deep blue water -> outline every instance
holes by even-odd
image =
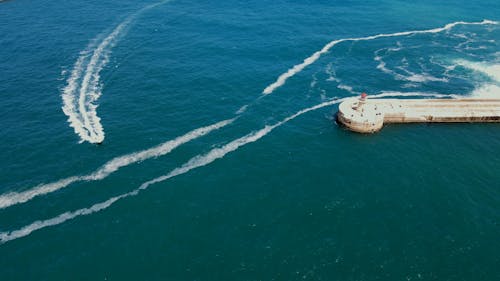
[[[419,98],[438,95],[500,97],[499,1],[456,1],[452,3],[429,1],[210,1],[41,1],[12,0],[0,2],[0,97],[0,280],[500,280],[500,124],[389,125],[377,134],[367,136],[351,133],[335,125],[336,100],[365,93]]]

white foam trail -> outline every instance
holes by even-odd
[[[98,203],[88,208],[83,208],[73,212],[66,212],[56,217],[49,219],[35,222],[13,231],[0,233],[0,244],[29,235],[34,231],[47,227],[57,225],[80,216],[87,215],[101,211],[111,206],[119,200],[124,198],[138,195],[140,191],[144,190],[153,184],[165,181],[176,176],[184,174],[194,169],[205,166],[219,159],[245,145],[257,141],[271,132],[275,129],[305,113],[339,103],[349,98],[340,99],[328,101],[302,110],[292,115],[273,125],[269,125],[261,129],[234,140],[221,147],[215,148],[205,154],[196,156],[192,158],[182,166],[173,170],[167,174],[141,184],[139,188],[127,193],[113,197],[103,202]],[[380,94],[369,96],[375,98],[391,96],[411,96],[434,97],[451,97],[450,95],[446,95],[427,93],[411,93],[385,92]]]
[[[74,66],[66,86],[62,91],[63,106],[62,110],[68,117],[68,121],[73,128],[75,133],[79,135],[82,141],[87,141],[93,143],[101,143],[104,139],[104,131],[96,111],[97,107],[95,103],[102,94],[101,89],[100,76],[100,72],[108,62],[111,51],[132,21],[140,14],[150,9],[170,1],[168,0],[149,5],[129,16],[122,22],[106,37],[96,47],[92,43],[81,53]],[[78,101],[76,98],[77,91],[79,92]],[[92,56],[88,59],[90,52],[92,52]]]
[[[336,73],[335,68],[334,68],[332,63],[329,63],[325,69],[325,73],[328,75],[328,79],[327,77],[326,81],[334,81],[339,83],[341,82],[339,78],[336,75]]]
[[[247,109],[249,105],[248,103],[247,105],[245,105],[241,107],[235,112],[236,115],[240,115],[244,113]]]
[[[188,172],[193,169],[207,165],[244,145],[258,140],[268,134],[274,129],[295,118],[307,112],[340,102],[344,99],[326,102],[307,109],[302,110],[295,114],[272,126],[267,126],[262,129],[235,140],[221,147],[210,150],[207,154],[194,157],[181,167],[175,169],[168,174],[154,179],[144,183],[138,188],[130,192],[117,196],[111,198],[103,202],[95,204],[88,208],[83,208],[73,212],[66,212],[56,217],[41,221],[37,221],[20,229],[9,232],[4,232],[0,233],[0,244],[29,235],[34,231],[47,227],[57,225],[80,216],[87,215],[106,209],[119,200],[128,197],[137,195],[142,190],[146,189],[151,185]]]
[[[460,95],[448,94],[431,93],[419,92],[408,92],[388,91],[382,91],[380,94],[367,96],[370,98],[374,98],[393,97],[414,97],[445,98],[462,98]]]
[[[496,99],[500,98],[500,86],[492,84],[484,84],[477,88],[472,91],[471,96],[476,98],[491,99]]]
[[[473,62],[465,60],[456,60],[454,67],[459,65],[472,70],[480,73],[488,77],[494,81],[490,82],[487,82],[477,86],[477,88],[472,91],[471,96],[478,98],[500,98],[500,64],[492,63],[477,62]]]
[[[228,125],[237,118],[233,118],[215,123],[211,125],[195,129],[181,136],[151,148],[141,151],[114,158],[93,172],[86,175],[69,177],[52,183],[40,185],[22,192],[12,192],[0,195],[0,209],[26,202],[38,196],[47,194],[61,189],[73,183],[81,181],[94,181],[101,180],[123,167],[148,159],[165,155],[169,153],[174,149],[183,144],[200,137]]]
[[[87,133],[80,119],[78,112],[76,108],[75,99],[75,93],[78,88],[78,81],[82,74],[84,61],[88,55],[89,50],[85,50],[80,53],[80,56],[76,62],[67,81],[67,86],[63,90],[62,97],[63,101],[63,105],[62,109],[65,115],[67,115],[70,126],[74,128],[75,132],[79,135],[82,140],[87,139]],[[88,46],[87,49],[91,49],[91,45]]]
[[[490,64],[479,62],[473,62],[465,60],[456,60],[455,63],[462,66],[475,71],[480,72],[495,80],[496,82],[500,82],[500,64],[496,64],[494,63]]]
[[[355,93],[352,86],[351,86],[344,84],[341,83],[337,85],[337,88],[343,90],[347,91],[351,93]]]
[[[19,238],[26,236],[30,234],[34,231],[47,227],[57,225],[74,218],[79,216],[88,215],[99,211],[108,208],[112,204],[118,200],[125,197],[130,196],[128,193],[123,195],[111,198],[101,203],[96,204],[89,208],[85,208],[72,212],[66,212],[56,217],[46,220],[41,221],[37,221],[18,230],[7,232],[0,233],[0,244]]]
[[[291,68],[286,72],[279,76],[277,80],[273,83],[268,86],[263,90],[263,94],[270,94],[280,87],[285,84],[286,80],[300,72],[306,67],[311,64],[318,60],[322,55],[326,53],[334,46],[340,43],[348,41],[364,41],[387,37],[395,37],[412,35],[416,34],[437,33],[449,30],[458,25],[477,25],[498,24],[498,21],[484,20],[480,22],[466,22],[460,21],[448,24],[443,27],[425,30],[410,31],[400,32],[388,34],[380,34],[371,36],[354,38],[348,38],[335,40],[330,42],[324,46],[321,50],[314,53],[309,57],[305,59],[302,63],[296,65]]]
[[[383,61],[382,57],[378,55],[377,54],[374,58],[375,61],[379,62],[379,63],[376,68],[383,72],[392,76],[396,79],[399,80],[406,80],[404,75],[399,74],[394,71],[387,68],[386,65],[385,61]]]
[[[109,61],[109,54],[111,50],[115,45],[117,43],[118,37],[131,21],[133,17],[129,17],[129,18],[117,26],[99,45],[94,51],[86,68],[85,74],[80,86],[78,108],[81,117],[83,121],[83,126],[88,134],[86,140],[93,143],[98,143],[104,141],[104,132],[101,124],[100,119],[97,115],[96,110],[97,106],[94,104],[102,94],[100,87],[100,73],[103,68]]]
[[[391,75],[397,80],[407,81],[412,82],[419,83],[423,83],[431,81],[438,82],[448,82],[449,80],[445,78],[438,78],[433,76],[426,73],[420,74],[415,73],[405,69],[399,68],[401,69],[409,74],[408,76],[403,75],[391,70],[387,68],[385,62],[380,59],[382,58],[378,57],[375,57],[375,60],[379,61],[379,65],[376,68],[387,74]]]
[[[386,64],[382,57],[378,54],[382,51],[387,49],[380,49],[375,52],[374,60],[379,63],[376,68],[387,74],[393,76],[397,80],[399,80],[419,83],[423,83],[431,81],[438,82],[448,82],[448,79],[444,78],[438,78],[426,73],[419,74],[412,72],[407,69],[403,67],[397,67],[409,75],[403,75],[396,72],[386,67]],[[402,48],[389,48],[388,51],[397,51]]]

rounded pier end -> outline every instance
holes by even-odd
[[[378,131],[383,127],[384,119],[384,114],[380,111],[378,109],[376,104],[370,104],[367,100],[366,94],[364,94],[359,98],[348,99],[340,103],[337,118],[340,123],[347,128],[352,131],[360,133],[374,133]]]

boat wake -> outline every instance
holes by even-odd
[[[119,25],[103,40],[98,44],[91,44],[80,55],[68,79],[68,84],[63,92],[64,110],[71,125],[84,141],[99,142],[104,139],[104,132],[95,111],[96,107],[95,103],[101,94],[100,90],[99,73],[106,64],[111,50],[136,15],[148,9],[169,1],[164,1],[144,8],[128,18]],[[151,180],[144,183],[134,190],[95,204],[90,207],[63,213],[53,218],[34,222],[17,230],[0,232],[0,244],[29,235],[33,232],[43,228],[60,224],[80,216],[89,215],[105,209],[122,199],[138,195],[141,191],[156,183],[162,182],[200,167],[205,166],[250,143],[256,142],[277,128],[306,113],[339,103],[345,99],[329,99],[325,96],[322,103],[299,111],[272,125],[268,125],[261,129],[250,133],[192,158],[184,164],[164,175]],[[73,183],[81,181],[94,181],[101,180],[125,166],[155,157],[166,155],[179,146],[233,123],[241,115],[254,103],[243,106],[235,113],[235,117],[208,126],[197,128],[184,135],[149,149],[114,158],[93,172],[86,175],[69,177],[55,182],[34,187],[26,191],[8,193],[0,196],[0,209],[27,202],[38,196],[44,195],[66,187]],[[309,65],[315,62],[337,44],[348,41],[363,41],[386,37],[406,36],[415,34],[430,33],[436,33],[446,31],[458,25],[475,25],[498,24],[497,22],[485,20],[480,22],[455,22],[440,28],[417,31],[410,31],[387,34],[381,34],[365,37],[340,39],[332,41],[306,59],[300,64],[296,65],[278,77],[276,81],[265,88],[260,98],[272,93],[287,82],[287,79],[297,74]],[[421,92],[412,92],[382,91],[378,94],[370,97],[425,97],[454,98],[458,96]],[[334,66],[328,65],[328,81],[335,81],[339,83],[338,88],[354,94],[355,92],[351,86],[343,84],[336,76]],[[499,70],[495,68],[484,68],[484,66],[461,62],[466,67],[474,70],[495,74]],[[312,88],[317,82],[316,78],[311,84]],[[382,58],[378,63],[383,63]]]
[[[72,212],[66,212],[53,218],[41,221],[34,222],[17,230],[9,232],[4,232],[0,233],[0,244],[29,235],[34,231],[47,227],[57,225],[80,216],[88,215],[98,212],[107,208],[119,200],[129,197],[138,195],[140,191],[144,190],[153,184],[158,183],[188,172],[193,169],[207,165],[219,159],[245,145],[257,141],[271,132],[271,131],[305,113],[321,108],[341,102],[344,99],[325,102],[316,106],[302,110],[273,125],[266,126],[260,130],[256,131],[234,140],[221,147],[215,148],[205,154],[194,157],[182,166],[173,170],[166,175],[158,177],[144,183],[139,187],[133,191],[116,196],[87,208],[83,208]]]
[[[94,181],[101,180],[123,167],[152,158],[166,155],[179,146],[230,124],[236,119],[234,118],[215,123],[211,125],[195,129],[183,135],[148,149],[114,158],[90,174],[70,177],[51,183],[37,186],[22,192],[12,192],[0,195],[0,209],[9,207],[13,205],[24,203],[38,196],[44,195],[64,188],[73,183],[83,181]]]
[[[397,67],[406,74],[406,75],[397,72],[391,69],[387,68],[386,63],[383,59],[383,57],[379,54],[383,51],[390,52],[398,51],[402,48],[386,48],[375,51],[374,61],[378,62],[377,69],[383,72],[392,76],[397,80],[407,81],[412,82],[418,83],[433,82],[446,82],[450,81],[446,78],[441,78],[435,77],[425,72],[417,74],[417,73],[411,71],[404,67]],[[406,59],[407,58],[403,58],[403,60],[407,65]]]
[[[86,141],[92,143],[99,143],[103,142],[105,135],[101,120],[97,114],[97,101],[102,94],[102,84],[100,80],[100,73],[109,61],[109,57],[113,48],[119,40],[126,32],[128,28],[135,18],[146,11],[170,1],[167,0],[149,5],[129,16],[113,29],[112,32],[103,39],[97,45],[95,38],[80,55],[74,65],[66,85],[62,90],[63,110],[64,114],[68,116],[68,122],[75,132],[80,137],[81,142]]]
[[[369,41],[381,38],[406,36],[420,34],[437,33],[450,30],[454,27],[460,25],[497,25],[498,21],[484,20],[480,22],[465,22],[461,21],[448,24],[442,27],[433,29],[399,32],[387,34],[381,34],[363,37],[339,39],[332,41],[327,44],[320,50],[308,57],[301,63],[294,66],[278,77],[276,81],[268,86],[263,90],[263,94],[271,94],[277,89],[285,84],[286,80],[301,72],[303,69],[317,61],[322,55],[328,52],[333,47],[343,42]]]
[[[272,125],[268,125],[261,129],[250,133],[242,137],[235,139],[220,147],[214,148],[205,154],[201,154],[192,158],[183,165],[174,169],[167,174],[153,179],[142,184],[134,190],[111,198],[107,200],[93,205],[89,207],[70,212],[66,212],[50,219],[36,221],[19,229],[8,232],[0,232],[0,244],[26,236],[37,230],[52,226],[58,225],[78,217],[92,214],[106,209],[118,201],[125,198],[136,196],[142,191],[157,183],[163,182],[174,177],[187,173],[194,169],[205,166],[250,143],[256,142],[273,131],[273,130],[306,113],[339,103],[349,98],[336,99],[324,102],[314,106],[301,110],[294,114]],[[387,97],[395,97],[399,96],[452,98],[455,96],[429,93],[412,93],[390,92],[385,92],[381,94],[370,96],[374,98]]]
[[[473,62],[466,60],[456,60],[454,67],[460,66],[479,74],[483,76],[483,81],[478,82],[476,86],[471,95],[478,98],[500,98],[500,64],[498,63]]]

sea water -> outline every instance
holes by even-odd
[[[337,126],[334,117],[339,101],[365,92],[370,95],[406,98],[500,97],[500,5],[495,1],[457,1],[453,3],[385,1],[183,1],[36,1],[14,0],[0,2],[0,152],[0,280],[500,280],[500,245],[500,124],[443,124],[389,125],[375,135],[357,135]]]

